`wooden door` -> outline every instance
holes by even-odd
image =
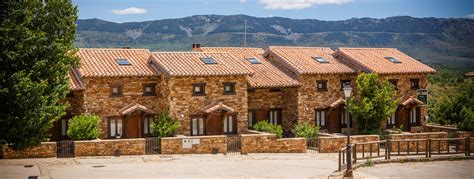
[[[209,114],[206,121],[207,122],[206,126],[206,130],[205,134],[208,135],[221,135],[223,134],[223,130],[222,115],[220,112],[214,112],[216,113]]]
[[[129,138],[140,138],[141,136],[141,118],[141,114],[136,114],[128,116],[127,115],[126,124],[126,129],[127,129],[126,133],[126,137]]]
[[[341,131],[340,124],[341,123],[340,118],[340,109],[338,108],[329,112],[328,117],[327,115],[328,120],[326,122],[327,127],[328,131],[328,132],[333,133],[339,133]]]

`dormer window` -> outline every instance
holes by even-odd
[[[400,63],[402,62],[393,57],[383,57],[393,63]]]
[[[330,62],[325,59],[326,58],[320,57],[312,57],[314,60],[320,63],[328,63]]]
[[[131,65],[131,64],[128,59],[116,59],[114,60],[118,63],[117,64],[122,66],[123,65]]]
[[[217,64],[217,62],[212,58],[200,58],[201,61],[206,64]]]
[[[252,64],[261,64],[261,63],[258,59],[254,58],[246,58],[246,60],[250,62]]]

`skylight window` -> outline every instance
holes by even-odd
[[[320,63],[329,63],[329,61],[328,61],[322,57],[312,57],[313,59]]]
[[[208,64],[217,64],[217,62],[212,58],[200,58],[203,63]]]
[[[122,65],[131,65],[131,63],[127,60],[129,59],[116,59],[117,64]]]
[[[393,57],[383,57],[386,59],[394,63],[400,63],[402,62]]]
[[[246,60],[250,62],[252,64],[261,64],[261,63],[258,59],[254,58],[246,58]]]

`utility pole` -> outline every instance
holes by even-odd
[[[245,18],[244,31],[244,47],[248,46],[247,45],[247,39],[246,41],[247,33],[247,21]]]

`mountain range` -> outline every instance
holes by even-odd
[[[355,18],[337,21],[324,21],[312,19],[293,19],[278,17],[269,17],[263,18],[244,15],[198,15],[182,18],[137,22],[116,23],[97,19],[83,19],[77,20],[77,35],[75,45],[79,47],[122,47],[147,48],[153,51],[166,51],[191,50],[191,43],[199,43],[203,46],[243,46],[245,28],[247,33],[247,46],[264,48],[274,45],[309,46],[318,46],[335,48],[340,47],[392,47],[397,48],[415,58],[433,66],[440,66],[470,70],[474,70],[474,20],[462,18],[418,18],[406,16],[399,16],[380,19],[368,18]]]

